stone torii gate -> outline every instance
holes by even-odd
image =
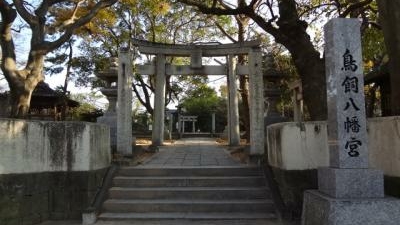
[[[180,45],[162,44],[138,40],[134,39],[133,43],[138,49],[141,54],[155,55],[155,63],[135,66],[138,73],[144,75],[156,75],[154,107],[154,123],[152,135],[152,144],[157,146],[162,145],[164,138],[164,123],[165,103],[166,75],[228,75],[228,134],[229,144],[233,146],[240,144],[238,101],[236,78],[237,75],[249,75],[249,79],[250,125],[250,155],[258,155],[264,153],[264,105],[263,88],[262,65],[262,57],[259,40],[233,44],[198,44]],[[202,56],[207,57],[227,57],[227,63],[223,65],[202,65]],[[166,62],[166,56],[190,57],[190,65],[171,65]],[[248,65],[240,65],[235,62],[238,55],[248,55]]]

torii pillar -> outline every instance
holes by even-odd
[[[166,83],[165,76],[166,72],[165,65],[166,60],[164,54],[157,54],[156,59],[156,79],[154,103],[154,115],[153,119],[155,126],[153,126],[152,139],[152,145],[157,146],[163,145],[164,137],[164,128],[165,106],[165,99]]]
[[[230,54],[227,58],[228,68],[228,85],[229,89],[228,96],[228,106],[229,104],[228,111],[228,133],[229,145],[232,146],[236,146],[240,144],[240,134],[239,121],[238,98],[237,92],[236,73],[236,67],[235,56]]]
[[[118,86],[117,109],[117,152],[124,155],[132,155],[132,117],[132,79],[132,60],[129,51],[125,49],[121,49],[119,53],[118,78]]]
[[[262,55],[261,50],[258,46],[257,48],[252,48],[248,56],[249,78],[249,82],[250,122],[250,155],[262,155],[264,152],[264,128],[264,96],[262,66]]]

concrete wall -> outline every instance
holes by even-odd
[[[400,117],[386,117],[382,118],[377,118],[369,119],[368,122],[369,151],[369,155],[370,165],[375,168],[382,170],[386,176],[400,177]]]
[[[293,122],[279,123],[268,126],[267,131],[267,143],[268,161],[271,166],[287,170],[299,170],[314,169],[321,166],[326,166],[329,164],[328,151],[326,122],[318,121],[313,122],[299,123]]]
[[[111,155],[109,140],[109,131],[106,126],[89,123],[33,121],[0,119],[0,224],[5,225],[18,224],[36,224],[49,219],[80,219],[82,211],[88,207],[102,183],[103,177],[110,165]]]
[[[318,120],[317,122],[293,123],[281,123],[272,125],[267,128],[267,135],[268,161],[271,166],[287,170],[300,170],[313,169],[330,165],[328,152],[326,123]],[[383,117],[368,119],[368,138],[370,167],[379,169],[383,171],[385,175],[400,177],[400,117]]]
[[[293,122],[275,124],[268,126],[266,134],[267,144],[267,161],[272,170],[274,178],[279,187],[278,187],[287,211],[293,217],[300,217],[303,198],[303,192],[308,189],[317,189],[317,167],[329,167],[329,156],[327,140],[327,131],[326,122],[321,121],[299,123]],[[381,118],[368,119],[368,134],[370,167],[377,168],[383,171],[385,176],[385,193],[389,195],[400,197],[400,117],[385,117]]]
[[[111,155],[109,144],[109,129],[105,126],[96,124],[79,122],[56,122],[16,120],[0,119],[0,174],[10,174],[40,172],[71,171],[86,171],[99,169],[110,166]]]

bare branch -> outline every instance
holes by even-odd
[[[368,5],[373,1],[371,0],[367,0],[359,2],[358,2],[350,5],[344,12],[339,15],[339,17],[344,18],[348,16],[348,15],[356,10],[364,7]]]
[[[230,40],[234,43],[235,43],[239,42],[229,34],[227,32],[217,21],[215,24],[220,31]]]
[[[64,2],[66,0],[43,0],[42,3],[35,12],[37,16],[45,16],[45,15],[48,11],[49,7],[50,7],[58,3]]]
[[[13,1],[16,9],[18,13],[29,25],[33,25],[38,23],[38,18],[34,15],[33,15],[25,8],[24,3],[23,1],[19,0],[15,0]]]
[[[308,8],[302,12],[301,13],[299,16],[302,17],[306,14],[312,11],[314,11],[320,8],[331,6],[336,6],[336,4],[334,3],[327,3],[325,4],[321,4],[310,7],[306,7]]]

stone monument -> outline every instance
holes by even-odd
[[[328,114],[328,139],[330,162],[330,168],[318,168],[318,190],[309,190],[304,193],[304,199],[302,225],[394,225],[400,223],[400,201],[395,198],[384,197],[383,174],[380,170],[369,168],[367,134],[364,93],[363,71],[360,35],[360,22],[356,19],[349,19],[337,18],[328,22],[325,27],[325,47]]]

